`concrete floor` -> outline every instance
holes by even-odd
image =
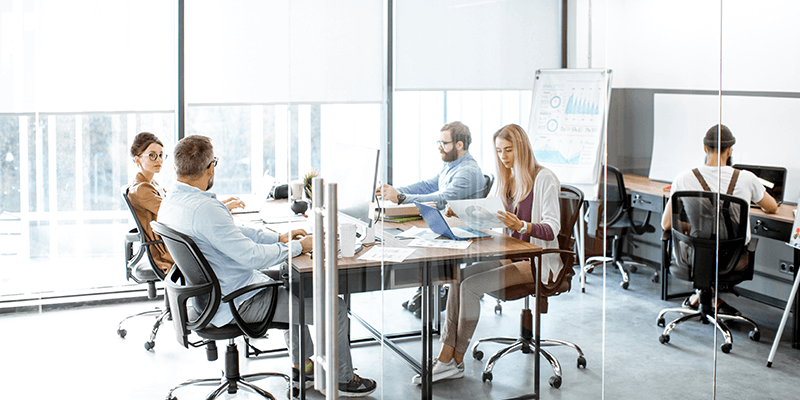
[[[727,300],[762,326],[761,342],[749,341],[747,326],[734,325],[734,346],[730,355],[714,349],[712,327],[695,322],[684,324],[674,331],[668,346],[657,341],[662,329],[655,324],[660,309],[680,304],[678,299],[663,303],[659,298],[660,285],[650,282],[648,272],[634,273],[629,290],[620,289],[618,273],[609,273],[605,291],[601,271],[589,276],[586,292],[582,294],[576,276],[573,291],[551,299],[549,312],[542,319],[543,338],[556,338],[574,342],[583,348],[588,365],[585,369],[577,369],[575,351],[562,347],[550,348],[564,369],[561,389],[549,388],[547,381],[553,371],[542,361],[542,399],[794,399],[800,386],[800,352],[789,345],[789,331],[785,332],[772,369],[764,367],[782,311],[747,299],[726,295]],[[128,337],[121,339],[115,333],[118,321],[124,316],[162,305],[156,301],[46,312],[0,316],[0,330],[3,392],[4,399],[162,399],[170,388],[185,379],[222,376],[224,344],[219,342],[220,360],[208,363],[203,349],[184,349],[176,342],[171,322],[160,330],[153,352],[143,349],[153,318],[138,318],[127,322]],[[498,362],[492,382],[481,382],[482,363],[466,355],[466,377],[434,384],[435,399],[501,399],[532,392],[533,357],[516,353]],[[356,345],[352,350],[358,374],[378,380],[378,389],[370,399],[414,399],[420,396],[419,388],[410,383],[413,373],[398,357],[378,345]],[[414,289],[385,292],[353,295],[353,309],[385,331],[402,331],[417,328],[420,321],[399,305]],[[475,337],[518,334],[520,302],[504,303],[502,315],[493,314],[494,298],[484,297],[482,315]],[[289,362],[285,356],[264,356],[248,359],[241,357],[242,372],[287,371]],[[181,399],[204,398],[210,387],[184,388],[175,394]],[[281,382],[273,379],[258,382],[281,399],[286,394]],[[420,354],[419,339],[407,339],[398,344],[415,357]],[[260,348],[283,344],[283,335],[277,332],[270,338],[256,341]],[[362,328],[353,325],[353,337],[364,336]],[[488,355],[500,346],[488,344],[483,349]],[[231,398],[257,398],[245,391]],[[324,398],[317,392],[310,392],[308,399]]]

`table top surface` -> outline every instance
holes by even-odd
[[[668,197],[671,184],[663,182],[651,180],[647,177],[628,174],[623,175],[626,189],[643,193]],[[794,222],[794,211],[797,206],[781,204],[776,213],[768,214],[758,207],[750,207],[751,215],[770,219],[791,224]]]
[[[504,234],[492,231],[483,231],[491,235],[491,237],[472,241],[468,249],[457,249],[413,247],[414,252],[401,263],[387,263],[387,265],[394,264],[403,264],[424,263],[437,261],[500,258],[525,258],[533,256],[541,252],[541,247],[528,242],[524,242]],[[360,268],[381,266],[382,262],[360,260],[359,257],[367,252],[373,246],[382,246],[400,248],[409,248],[410,239],[399,239],[387,233],[383,235],[383,241],[367,245],[353,257],[344,257],[339,259],[338,268],[343,269]],[[402,223],[385,222],[381,221],[377,222],[375,231],[377,236],[381,236],[382,229],[400,228],[404,231],[415,226],[427,229],[426,223],[421,219]],[[301,273],[311,272],[313,268],[313,261],[307,253],[293,258],[292,263],[295,270]],[[452,227],[465,225],[459,218],[446,218],[448,224]],[[286,201],[278,200],[267,203],[267,207],[288,207]],[[264,227],[269,228],[272,224],[264,224]],[[281,228],[286,229],[286,225],[281,225]]]

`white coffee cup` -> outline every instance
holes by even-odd
[[[343,223],[339,225],[339,236],[340,250],[342,257],[353,257],[355,253],[356,229],[356,225],[351,223]]]
[[[304,190],[303,183],[304,182],[297,180],[291,182],[291,199],[296,200],[301,200],[303,197]]]

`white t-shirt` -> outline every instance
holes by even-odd
[[[741,169],[733,192],[733,196],[741,198],[748,202],[758,203],[762,200],[766,190],[761,182],[752,172]],[[720,192],[719,187],[722,187],[722,192],[726,194],[733,172],[733,168],[729,166],[724,166],[718,169],[716,166],[710,166],[704,165],[697,168],[712,192]],[[670,199],[676,191],[689,190],[703,191],[703,188],[699,181],[692,171],[691,169],[678,174],[672,184],[670,192]],[[746,240],[749,244],[750,236],[750,224],[748,219],[748,226]],[[718,170],[720,175],[718,183]]]

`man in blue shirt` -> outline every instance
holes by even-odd
[[[179,141],[174,150],[174,163],[177,174],[177,180],[169,194],[162,203],[157,220],[191,237],[218,276],[223,297],[249,284],[273,280],[262,270],[285,262],[291,253],[295,257],[312,249],[312,238],[303,230],[296,230],[280,235],[276,233],[236,225],[230,212],[209,190],[213,186],[214,174],[217,162],[210,139],[203,136],[189,136]],[[376,387],[375,381],[360,377],[353,372],[348,336],[349,322],[344,301],[340,299],[338,318],[338,353],[339,397],[361,397],[372,393]],[[266,316],[270,299],[265,290],[244,294],[235,300],[235,306],[246,322],[259,322]],[[291,331],[285,334],[287,346],[295,344],[292,352],[292,361],[295,366],[294,383],[299,383],[299,372],[300,360],[304,360],[308,386],[313,385],[313,376],[310,372],[310,360],[312,344],[307,325],[302,326],[303,338],[308,345],[307,354],[299,355],[299,325],[293,323]],[[295,307],[294,316],[299,314],[298,300],[290,297],[289,291],[284,289],[280,291],[274,321],[289,323],[289,307]],[[211,322],[215,326],[220,327],[233,322],[233,317],[228,307],[220,307]],[[313,316],[310,302],[306,302],[305,323],[310,323]]]
[[[443,126],[440,131],[440,138],[437,142],[443,163],[443,168],[438,174],[430,179],[395,189],[392,185],[385,184],[376,189],[376,195],[398,204],[408,204],[416,202],[435,202],[438,209],[444,209],[448,200],[484,198],[485,179],[478,164],[468,151],[471,140],[471,134],[468,127],[460,122],[456,121]],[[421,303],[421,292],[419,288],[416,293],[407,301],[403,302],[403,307],[419,316]],[[440,305],[444,309],[447,296],[445,292],[440,294]]]
[[[376,189],[376,195],[381,196],[386,200],[399,204],[410,204],[416,202],[435,202],[438,209],[444,209],[448,200],[483,198],[485,180],[477,161],[469,154],[468,149],[471,142],[471,135],[468,127],[462,123],[457,121],[444,125],[440,132],[440,139],[437,143],[444,164],[442,170],[435,176],[430,179],[399,188],[395,188],[387,184],[382,185]]]

